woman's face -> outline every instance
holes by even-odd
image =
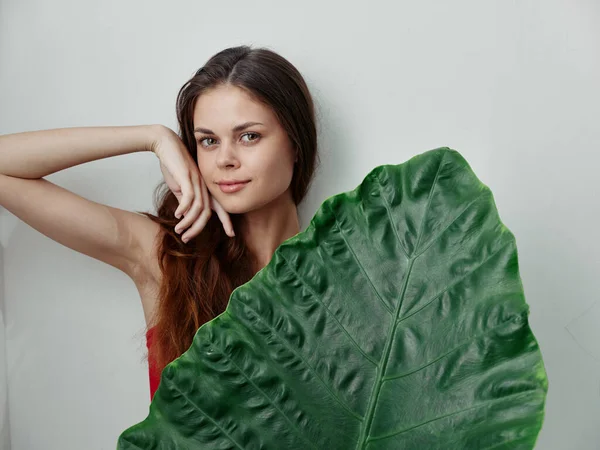
[[[193,118],[194,132],[197,148],[197,158],[199,169],[211,195],[219,202],[228,213],[240,214],[258,209],[283,195],[291,196],[290,185],[294,168],[295,152],[289,138],[270,108],[250,97],[248,93],[242,89],[231,85],[222,85],[203,94],[196,101]],[[223,180],[250,180],[242,189],[231,193],[223,192],[217,183]],[[238,130],[233,128],[249,123],[255,123]]]

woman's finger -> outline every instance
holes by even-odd
[[[195,199],[197,199],[199,203],[200,208],[203,209],[206,203],[204,200],[202,193],[202,178],[199,172],[194,172],[191,176],[192,185],[193,185]]]
[[[199,180],[198,176],[192,175],[191,178],[191,185],[194,193],[193,200],[191,207],[184,213],[185,217],[181,222],[179,222],[175,228],[175,232],[181,233],[193,224],[197,219],[203,208],[202,207],[203,202],[201,192]]]
[[[195,192],[197,193],[196,198],[198,200],[197,204],[201,206],[197,214],[194,214],[195,217],[194,222],[190,228],[186,232],[182,239],[183,239],[185,235],[186,242],[198,235],[202,230],[212,215],[212,211],[210,209],[210,201],[206,200],[207,190],[201,175],[194,177],[194,184]]]
[[[191,207],[185,215],[185,218],[183,219],[176,225],[175,230],[178,233],[182,233],[195,223],[203,209],[199,207],[200,201],[199,197],[195,197]],[[193,237],[188,234],[188,237]]]
[[[179,218],[187,214],[188,211],[191,206],[194,199],[194,191],[193,186],[189,178],[187,176],[181,183],[182,196],[179,202],[179,205],[175,212],[175,217]]]
[[[216,212],[223,225],[225,231],[227,235],[231,237],[235,236],[235,234],[231,220],[229,215],[224,209],[208,191],[208,188],[203,180],[201,185],[203,193],[208,201],[210,208]]]
[[[182,237],[182,241],[186,242],[198,235],[204,228],[206,224],[210,218],[213,212],[209,209],[203,209],[198,217],[191,227],[188,229]]]
[[[217,214],[222,223],[226,233],[231,237],[235,236],[235,233],[231,219],[229,215],[219,203],[212,196],[211,201],[212,207]]]

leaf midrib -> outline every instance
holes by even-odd
[[[394,317],[391,331],[388,336],[382,359],[382,366],[380,371],[378,367],[374,386],[365,417],[365,425],[361,428],[361,432],[358,439],[356,449],[363,449],[367,442],[367,437],[370,433],[370,430],[374,415],[374,411],[377,404],[381,389],[383,377],[385,373],[387,366],[394,336],[399,323],[398,318],[408,284],[416,257],[411,257],[410,262],[397,306],[394,312]],[[440,160],[439,166],[430,191],[417,236],[417,241],[414,247],[416,251],[419,247],[424,226],[433,195],[443,164],[446,155],[449,151],[445,151]],[[389,220],[399,245],[401,245],[401,240],[396,229],[394,220]],[[390,206],[386,201],[382,191],[381,198],[385,205],[389,216]]]

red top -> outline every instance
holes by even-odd
[[[146,343],[148,350],[149,375],[150,393],[151,401],[156,391],[157,390],[160,382],[160,373],[157,373],[153,352],[151,352],[151,344],[152,344],[155,327],[152,327],[146,331]]]

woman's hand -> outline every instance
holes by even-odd
[[[167,127],[163,130],[153,142],[151,149],[159,159],[162,173],[166,183],[179,201],[179,205],[175,213],[176,218],[184,217],[175,228],[176,233],[181,233],[186,230],[182,237],[183,242],[187,242],[199,234],[205,226],[212,214],[212,209],[216,212],[222,223],[227,234],[231,237],[235,236],[230,216],[209,192],[197,165],[189,153],[183,142],[175,132]]]

